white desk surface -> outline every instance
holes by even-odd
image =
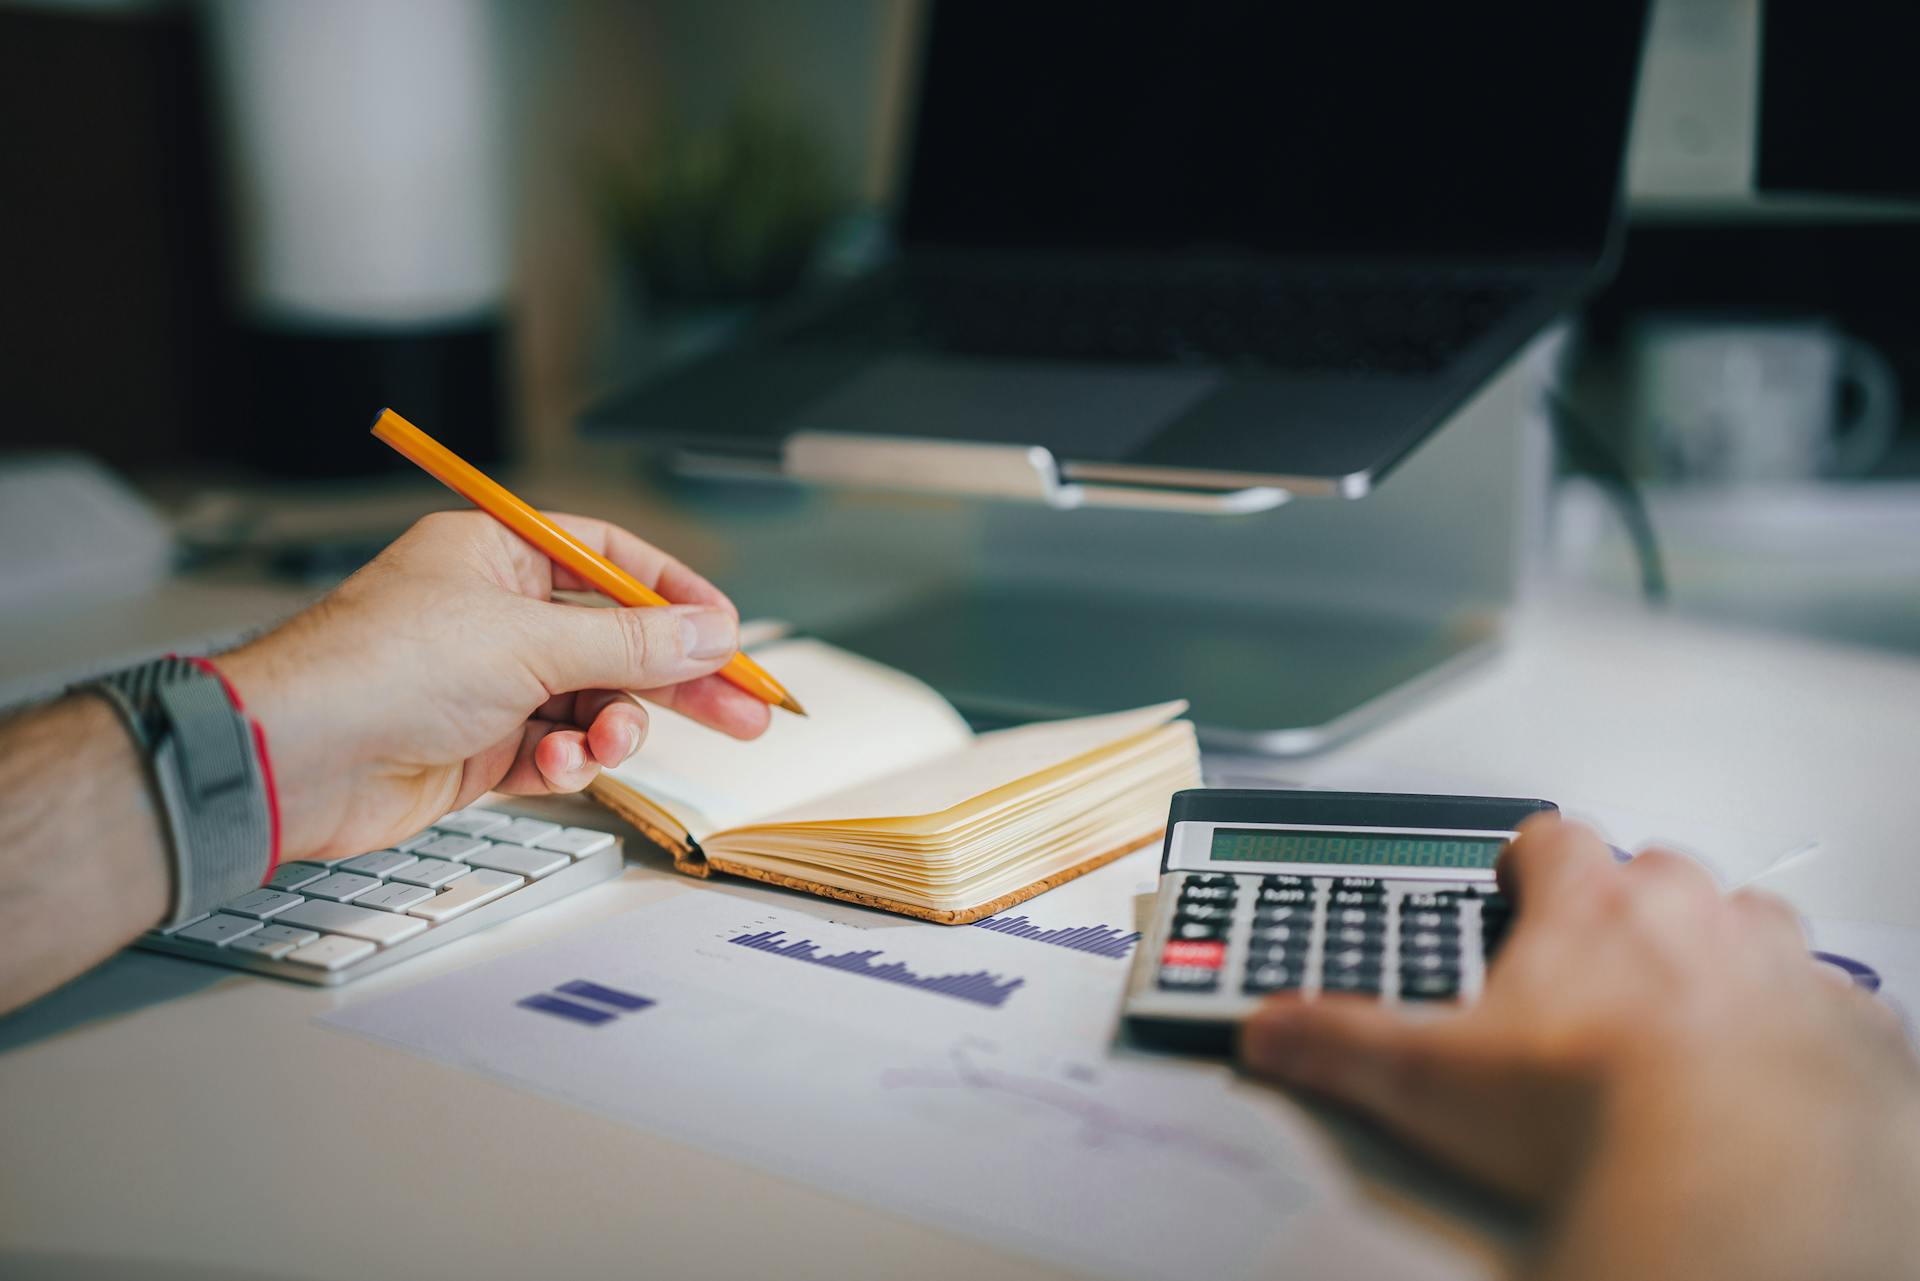
[[[335,994],[142,954],[126,954],[0,1028],[0,1271],[97,1276],[90,1263],[139,1262],[142,1276],[530,1276],[1036,1277],[1065,1275],[1030,1259],[941,1233],[599,1117],[315,1025],[312,1017],[334,1005],[562,933],[684,887],[652,862],[604,886]],[[1699,814],[1745,831],[1822,843],[1774,876],[1810,912],[1920,924],[1920,876],[1911,857],[1920,720],[1920,660],[1651,617],[1633,606],[1562,598],[1537,601],[1519,616],[1507,654],[1399,721],[1336,750],[1330,765],[1477,779],[1515,794],[1611,796],[1648,814]]]

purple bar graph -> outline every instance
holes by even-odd
[[[1034,924],[1025,915],[991,917],[974,923],[975,927],[1033,941],[1072,949],[1114,959],[1125,959],[1141,936],[1138,932],[1124,932],[1115,928],[1100,925],[1044,929]]]
[[[921,977],[901,962],[873,963],[883,953],[878,949],[824,955],[810,938],[787,942],[784,930],[774,929],[732,937],[726,941],[733,944],[824,967],[997,1008],[1003,1005],[1011,994],[1026,982],[1019,978],[1005,979],[985,971]]]

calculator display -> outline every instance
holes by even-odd
[[[1467,836],[1327,831],[1301,831],[1220,827],[1214,830],[1209,854],[1213,860],[1436,868],[1492,869],[1505,839]]]

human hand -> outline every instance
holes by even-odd
[[[769,722],[767,705],[713,675],[737,649],[737,614],[728,598],[697,574],[619,527],[581,517],[555,516],[568,531],[676,603],[665,607],[602,610],[554,603],[550,592],[588,587],[483,513],[447,512],[426,517],[327,597],[268,635],[216,660],[265,734],[281,806],[282,856],[287,859],[355,853],[388,845],[492,789],[527,795],[575,791],[640,748],[649,714],[628,691],[741,739],[756,737]]]
[[[1691,1144],[1705,1161],[1772,1160],[1770,1126],[1804,1123],[1825,1136],[1912,1123],[1920,1073],[1894,1014],[1809,957],[1796,916],[1781,900],[1750,890],[1723,896],[1701,866],[1670,851],[1650,850],[1622,866],[1589,830],[1548,817],[1529,822],[1499,863],[1500,881],[1517,906],[1513,924],[1474,1008],[1406,1012],[1363,998],[1281,996],[1268,1002],[1243,1028],[1241,1054],[1249,1070],[1341,1102],[1377,1120],[1416,1146],[1518,1200],[1551,1204],[1568,1191],[1597,1153],[1618,1149],[1623,1126],[1655,1126],[1646,1146]],[[1657,1184],[1651,1171],[1640,1169],[1640,1184]],[[1817,1165],[1820,1152],[1796,1158]]]

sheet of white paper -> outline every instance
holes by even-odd
[[[671,713],[654,712],[642,752],[611,773],[687,821],[697,838],[905,766],[964,748],[974,737],[962,718],[933,690],[910,676],[815,640],[801,638],[773,642],[756,650],[753,655],[809,708],[807,718],[777,712],[765,734],[751,742],[741,742]]]
[[[569,937],[340,1009],[325,1021],[940,1225],[1107,1277],[1252,1276],[1276,1235],[1306,1221],[1342,1180],[1302,1120],[1271,1096],[1244,1088],[1220,1067],[1111,1061],[1104,1053],[1126,968],[1104,957],[977,929],[890,922],[859,928],[698,889]],[[633,1011],[561,991],[581,979],[654,1002]],[[544,993],[606,1014],[592,1025],[518,1004]],[[936,991],[899,980],[945,980]]]

